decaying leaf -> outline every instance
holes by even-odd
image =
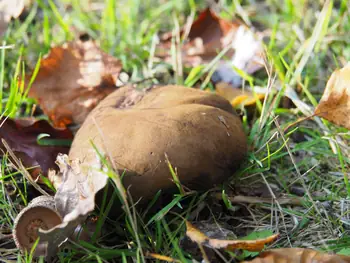
[[[56,177],[60,178],[56,182],[57,191],[54,198],[56,208],[63,219],[64,222],[51,229],[45,230],[40,229],[39,232],[40,242],[47,242],[47,247],[46,256],[50,257],[55,254],[58,247],[67,240],[68,237],[72,235],[79,224],[85,221],[89,213],[95,209],[95,194],[99,191],[106,185],[108,177],[105,173],[101,172],[102,167],[101,165],[89,166],[83,165],[77,160],[70,161],[67,155],[59,155],[57,158],[57,162],[60,168],[60,172],[56,174],[51,174],[50,177]]]
[[[333,73],[328,81],[324,92],[319,104],[315,110],[315,115],[326,119],[336,124],[344,127],[350,130],[350,117],[349,119],[350,111],[350,62],[343,69],[337,70]]]
[[[283,248],[281,249],[275,249],[262,252],[258,257],[253,260],[249,261],[245,261],[241,263],[297,263],[295,262],[302,263],[346,263],[350,262],[350,257],[341,255],[332,255],[324,253],[310,249],[298,248]]]
[[[38,74],[29,92],[29,96],[35,98],[45,113],[53,122],[56,127],[65,127],[68,123],[81,124],[85,119],[87,115],[103,98],[116,89],[116,82],[122,67],[121,62],[115,58],[101,51],[92,40],[84,41],[78,41],[67,43],[62,46],[57,47],[53,47],[47,57],[42,60]],[[29,81],[30,77],[26,79]]]
[[[214,82],[224,81],[231,84],[236,87],[241,84],[241,77],[232,69],[235,67],[249,74],[253,73],[262,67],[262,63],[261,54],[263,50],[262,47],[260,34],[254,34],[253,30],[248,28],[238,21],[231,22],[220,18],[209,8],[199,14],[199,17],[192,24],[187,36],[187,40],[182,47],[182,60],[184,65],[192,67],[205,64],[211,62],[224,48],[231,47],[225,55],[228,61],[221,60],[213,77]],[[169,62],[171,59],[170,53],[172,42],[172,34],[167,33],[163,36],[161,41],[158,46],[156,55],[164,59]],[[184,35],[184,29],[180,33],[183,38]]]
[[[238,249],[243,249],[251,251],[261,251],[265,245],[274,241],[280,236],[277,234],[271,236],[263,239],[251,240],[226,240],[212,239],[207,236],[196,228],[190,223],[186,220],[186,235],[194,242],[198,244],[205,245],[213,248],[220,249],[225,249],[229,250]]]
[[[215,85],[215,87],[216,93],[230,101],[231,105],[234,107],[243,106],[247,106],[255,104],[257,100],[261,100],[265,98],[265,94],[256,92],[258,93],[254,94],[251,90],[243,90],[239,88],[236,88],[229,84],[224,82],[220,82]]]
[[[29,170],[34,180],[41,173],[46,174],[50,168],[55,168],[57,167],[55,163],[56,159],[58,153],[68,153],[69,149],[69,145],[73,137],[72,133],[67,129],[54,129],[48,122],[43,120],[37,121],[30,119],[22,120],[24,119],[14,120],[1,118],[0,121],[1,124],[0,129],[0,138],[5,140],[9,146],[11,148],[18,158],[20,158],[25,167],[32,167],[39,166],[34,170]],[[4,146],[0,143],[1,154],[7,153]],[[40,137],[45,137],[41,139]]]
[[[17,18],[22,12],[24,8],[25,2],[24,0],[0,0],[0,36],[2,36],[6,30],[9,22],[10,22],[11,18]]]

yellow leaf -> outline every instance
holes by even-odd
[[[271,243],[277,239],[279,235],[277,234],[271,236],[266,238],[253,240],[227,240],[211,239],[187,221],[186,222],[186,226],[187,228],[186,235],[194,242],[201,245],[206,245],[213,248],[220,249],[225,249],[229,250],[238,249],[243,249],[251,251],[260,251],[264,248],[265,244]]]
[[[328,81],[323,95],[318,106],[316,107],[315,111],[315,115],[323,118],[328,120],[333,123],[344,127],[350,130],[350,117],[349,119],[350,111],[350,62],[343,69],[337,70],[333,73]]]

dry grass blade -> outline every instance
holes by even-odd
[[[148,257],[150,257],[154,259],[168,262],[174,262],[181,263],[181,261],[170,257],[154,253],[149,253],[149,252],[145,255]]]

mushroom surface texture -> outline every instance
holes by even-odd
[[[112,162],[121,174],[125,171],[123,178],[124,187],[129,190],[134,200],[141,198],[145,200],[152,198],[159,190],[168,190],[176,187],[169,169],[166,156],[176,171],[181,184],[193,190],[203,190],[208,189],[222,182],[233,174],[245,157],[247,150],[247,141],[239,118],[228,101],[215,94],[181,86],[168,86],[151,88],[146,91],[139,91],[131,87],[122,87],[108,96],[91,112],[75,136],[69,155],[70,159],[78,159],[82,164],[92,167],[96,167],[100,161],[90,141]]]

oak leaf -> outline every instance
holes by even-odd
[[[262,252],[258,257],[250,261],[245,261],[241,263],[293,263],[297,262],[302,263],[345,263],[350,262],[350,257],[341,255],[332,255],[324,253],[310,249],[298,248],[283,248],[279,249],[274,249]]]
[[[42,60],[38,74],[29,92],[29,96],[37,99],[38,103],[45,113],[53,122],[56,127],[64,127],[69,124],[81,124],[85,119],[87,115],[103,98],[116,89],[116,82],[122,67],[121,62],[117,59],[99,49],[93,40],[79,41],[70,42],[58,47],[53,47],[47,57]],[[27,79],[29,82],[31,75]]]
[[[333,123],[344,127],[350,130],[350,117],[349,119],[350,111],[350,62],[345,67],[332,73],[330,78],[327,83],[325,90],[321,99],[318,105],[315,110],[315,115],[326,119]]]
[[[278,234],[273,235],[266,238],[254,240],[230,240],[212,239],[207,236],[186,220],[186,235],[194,242],[201,245],[205,245],[211,247],[211,248],[232,250],[235,249],[244,249],[250,251],[261,251],[265,245],[274,241],[278,238]]]

